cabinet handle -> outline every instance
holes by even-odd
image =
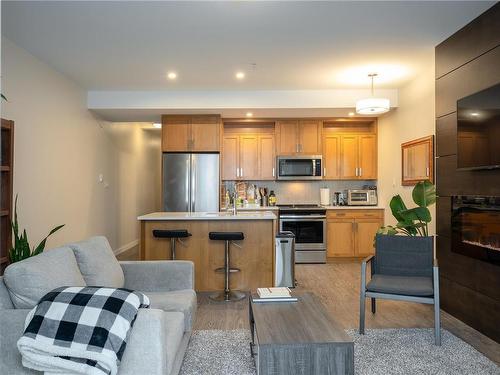
[[[272,171],[272,176],[275,177],[275,169],[273,166]]]
[[[362,169],[360,166],[359,171],[359,176],[362,176]]]
[[[237,166],[236,171],[236,177],[239,177],[239,169]]]
[[[243,177],[243,168],[240,168],[240,177]]]
[[[326,176],[326,167],[324,167],[323,176]]]
[[[299,153],[299,144],[296,144],[296,153]]]
[[[426,176],[429,177],[429,172],[430,174],[429,168],[428,166],[426,169]]]
[[[356,166],[355,171],[355,176],[358,176],[358,169]]]

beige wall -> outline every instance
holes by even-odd
[[[380,118],[378,124],[379,137],[378,146],[379,153],[378,164],[378,177],[379,201],[387,207],[393,195],[400,194],[409,207],[415,206],[411,197],[413,187],[401,186],[401,143],[422,137],[435,134],[435,87],[434,64],[434,52],[430,50],[424,69],[418,74],[417,78],[410,82],[399,90],[399,107]],[[433,219],[430,226],[430,233],[435,234],[435,204],[430,208]],[[385,213],[385,224],[396,224],[389,208]]]
[[[86,108],[86,93],[79,86],[11,42],[2,37],[2,92],[8,97],[8,102],[2,102],[2,117],[15,120],[14,193],[19,195],[18,213],[21,227],[26,228],[32,244],[39,241],[54,226],[63,223],[67,225],[47,242],[49,247],[99,234],[106,235],[115,250],[138,238],[136,215],[155,210],[158,198],[152,196],[158,193],[148,187],[155,183],[159,172],[159,145],[157,140],[151,140],[151,134],[135,124],[123,125],[100,123]],[[156,146],[158,153],[157,160],[153,158],[151,151]],[[99,181],[99,174],[103,174],[103,182]],[[141,155],[133,163],[134,155]]]

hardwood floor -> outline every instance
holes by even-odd
[[[312,291],[319,297],[326,308],[339,323],[346,328],[358,328],[359,314],[360,263],[354,261],[344,262],[331,262],[326,264],[308,265],[301,264],[296,266],[297,289]],[[405,302],[377,300],[377,313],[373,315],[367,302],[366,328],[408,328],[433,327],[433,313],[432,306]],[[199,330],[206,329],[229,329],[248,328],[248,300],[229,303],[217,303],[210,300],[207,293],[198,293],[198,312],[194,328]],[[500,366],[500,345],[442,310],[442,326],[474,347]],[[130,251],[119,255],[120,260],[132,260],[138,258]]]

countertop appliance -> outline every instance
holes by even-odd
[[[279,231],[291,231],[295,236],[295,263],[326,263],[326,209],[314,204],[292,204],[290,205],[278,205],[279,209]]]
[[[356,205],[364,206],[373,205],[377,205],[378,201],[377,198],[377,194],[376,190],[372,189],[359,189],[355,190],[351,189],[347,191],[347,205],[355,206]]]
[[[275,274],[274,287],[295,287],[295,235],[291,232],[280,232],[276,235],[275,242],[275,269],[274,276]]]
[[[322,155],[292,155],[290,156],[277,156],[277,180],[322,180]]]
[[[200,211],[207,212],[219,212],[219,153],[163,153],[162,167],[163,169],[162,180],[163,198],[163,211],[192,212]]]

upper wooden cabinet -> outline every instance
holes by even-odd
[[[312,155],[321,154],[321,143],[322,125],[321,121],[315,120],[281,120],[276,123],[276,130],[278,139],[277,152],[278,155],[310,154]]]
[[[341,135],[341,147],[340,154],[341,166],[340,179],[353,179],[368,180],[377,178],[377,144],[375,135],[362,135]]]
[[[223,136],[222,167],[222,180],[274,180],[275,176],[274,161],[275,161],[274,144],[274,134],[229,134]]]
[[[341,155],[340,151],[341,145],[341,135],[325,135],[323,139],[323,175],[324,179],[340,179],[340,163]]]
[[[434,182],[433,174],[434,168],[434,136],[430,136],[403,143],[401,146],[402,152],[402,185],[414,185],[420,181],[430,180],[430,182]],[[487,152],[488,148],[481,142],[474,142],[478,147],[474,153],[470,153],[470,155],[480,155],[481,152]],[[459,136],[458,141],[459,144],[465,140]],[[487,139],[484,140],[487,144]]]
[[[219,115],[199,115],[195,116],[177,115],[164,115],[162,118],[162,152],[169,152],[214,151],[212,152],[220,151],[220,138],[221,120]]]

